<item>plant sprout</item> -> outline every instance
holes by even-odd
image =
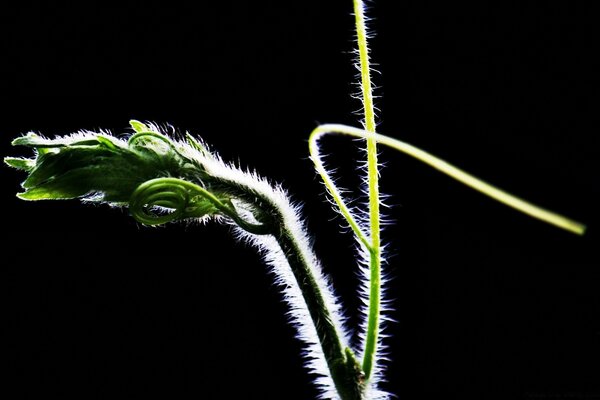
[[[25,200],[74,199],[128,208],[132,216],[143,225],[157,225],[187,220],[199,222],[214,221],[231,226],[235,236],[257,247],[272,270],[290,309],[290,318],[305,346],[304,353],[307,369],[316,376],[314,381],[323,399],[359,400],[364,399],[386,399],[392,396],[380,387],[383,376],[381,321],[383,312],[387,312],[382,294],[385,284],[382,272],[382,255],[378,158],[378,145],[389,147],[419,160],[480,192],[532,217],[580,235],[586,230],[583,224],[532,204],[493,186],[430,154],[405,142],[377,133],[375,117],[364,1],[354,0],[357,49],[364,117],[363,129],[337,124],[323,124],[314,129],[309,140],[310,156],[337,208],[353,232],[359,247],[362,276],[360,294],[365,304],[359,345],[355,348],[350,345],[351,335],[341,311],[342,307],[312,248],[299,208],[290,201],[284,189],[251,172],[243,171],[223,161],[208,145],[188,134],[179,138],[167,136],[157,125],[131,120],[132,132],[126,140],[106,133],[84,131],[72,135],[49,139],[30,133],[14,140],[13,145],[29,147],[35,151],[34,158],[4,158],[7,164],[28,174],[19,197]],[[318,142],[329,133],[363,139],[366,145],[365,191],[368,195],[368,214],[360,215],[349,206],[324,165]]]

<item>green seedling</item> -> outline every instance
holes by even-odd
[[[484,194],[537,219],[580,235],[586,230],[583,224],[537,206],[497,188],[424,151],[404,142],[376,132],[364,6],[362,0],[354,0],[354,5],[364,117],[363,129],[335,124],[320,125],[310,134],[309,147],[311,158],[329,193],[357,239],[363,272],[362,292],[366,305],[360,344],[356,349],[351,347],[340,304],[327,280],[313,251],[297,207],[292,204],[284,190],[253,173],[245,172],[225,162],[203,142],[187,134],[184,141],[163,134],[155,124],[130,121],[133,132],[126,141],[104,133],[86,132],[50,139],[31,133],[13,140],[13,144],[34,149],[34,158],[4,158],[7,164],[28,174],[19,197],[25,200],[78,199],[129,208],[131,215],[143,225],[158,225],[186,220],[218,222],[231,225],[236,235],[262,250],[266,262],[272,269],[290,307],[291,320],[305,346],[306,367],[314,376],[321,398],[350,400],[385,399],[391,397],[380,386],[384,371],[380,361],[383,276],[381,270],[380,201],[377,152],[378,145],[384,145],[415,158]],[[365,140],[367,151],[367,186],[369,202],[368,216],[361,218],[350,209],[323,163],[318,141],[331,133]]]

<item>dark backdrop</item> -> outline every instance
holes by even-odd
[[[403,399],[442,398],[483,399],[600,398],[600,305],[598,263],[599,142],[598,137],[598,11],[578,2],[505,2],[501,5],[380,1],[373,5],[373,57],[378,69],[380,131],[424,148],[512,192],[590,225],[583,239],[525,217],[400,154],[383,149],[382,190],[390,196],[386,213],[393,224],[387,227],[389,292],[397,322],[388,326],[390,355],[386,387]],[[11,138],[32,130],[50,136],[103,128],[122,134],[131,118],[167,123],[201,136],[224,156],[284,184],[295,200],[301,201],[319,254],[345,302],[351,322],[356,323],[355,272],[352,237],[339,233],[340,219],[331,211],[307,155],[307,135],[319,122],[357,123],[352,48],[351,0],[288,2],[195,2],[195,7],[168,2],[122,2],[119,7],[91,0],[68,6],[28,3],[0,12],[1,156],[24,153],[9,146]],[[36,392],[59,398],[207,398],[312,399],[315,393],[301,365],[300,348],[286,320],[278,292],[254,250],[235,242],[223,226],[173,226],[151,229],[140,226],[121,210],[63,202],[25,203],[14,198],[24,174],[2,167],[0,200],[3,212],[2,267],[3,362],[10,368],[2,388],[26,399]],[[354,166],[362,155],[343,139],[329,139],[325,145],[344,185],[354,188],[359,183]]]

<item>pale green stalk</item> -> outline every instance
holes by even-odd
[[[347,208],[344,201],[338,193],[330,187],[332,181],[322,162],[318,142],[324,135],[337,134],[359,138],[371,137],[378,143],[392,148],[415,158],[446,174],[460,182],[490,197],[523,213],[552,225],[579,235],[584,235],[586,228],[584,224],[533,204],[496,187],[462,170],[431,154],[405,142],[383,135],[352,127],[339,124],[326,124],[318,127],[312,132],[309,141],[309,145],[311,157],[315,164],[317,170],[322,177],[328,190],[332,193],[335,202],[341,207]]]
[[[367,380],[370,378],[374,363],[379,332],[381,297],[381,252],[379,194],[379,179],[377,153],[377,142],[374,137],[376,128],[369,60],[369,52],[367,40],[367,32],[364,11],[364,4],[362,0],[354,0],[354,8],[361,80],[362,95],[367,147],[367,173],[369,208],[370,240],[369,252],[370,260],[370,280],[368,314],[365,345],[363,352],[363,371]]]

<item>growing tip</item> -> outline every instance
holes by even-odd
[[[129,123],[130,125],[136,133],[145,132],[149,131],[150,129],[143,123],[137,120],[133,120],[133,119],[129,121]]]
[[[27,133],[27,134],[14,139],[11,143],[14,146],[21,146],[19,145],[29,146],[40,138],[39,136],[32,132]]]

